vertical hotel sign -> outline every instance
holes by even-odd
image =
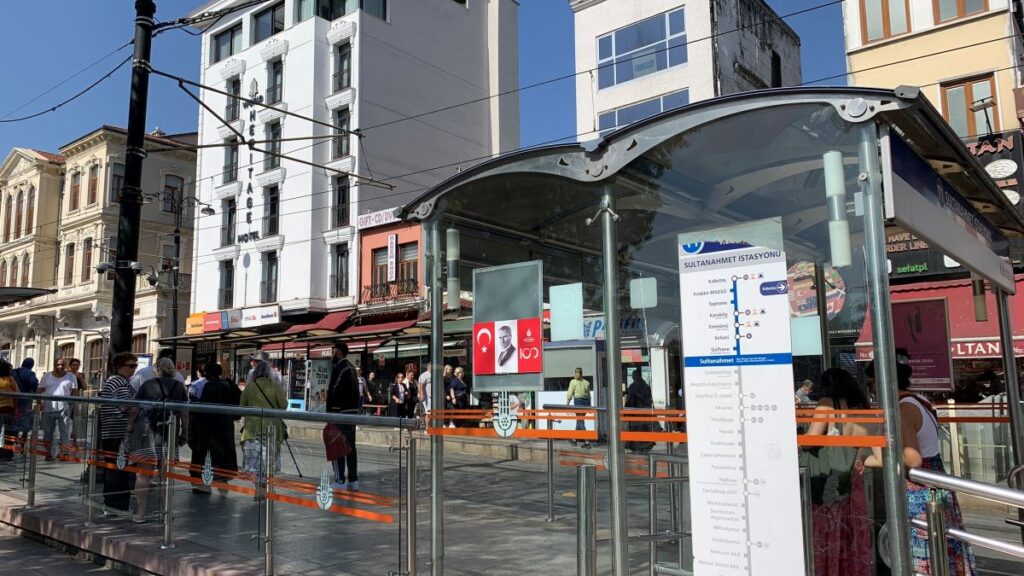
[[[690,490],[695,576],[769,576],[805,574],[802,533],[792,379],[792,360],[786,256],[782,248],[781,220],[775,219],[678,236],[685,388],[690,452]]]
[[[397,241],[398,237],[397,234],[392,234],[388,236],[387,253],[388,260],[387,263],[387,282],[395,282],[397,278]]]

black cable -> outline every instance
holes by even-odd
[[[69,98],[48,109],[29,115],[17,118],[7,119],[0,120],[0,123],[13,123],[27,120],[42,116],[46,114],[54,112],[82,96],[109,78],[133,58],[129,55],[116,66],[103,76],[85,88]]]

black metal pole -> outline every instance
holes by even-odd
[[[143,201],[141,186],[143,162],[146,155],[144,149],[152,37],[156,7],[154,0],[135,0],[136,14],[134,48],[125,158],[125,178],[120,200],[110,337],[110,354],[131,350],[136,286],[136,273],[128,264],[137,260],[138,252],[140,218]]]

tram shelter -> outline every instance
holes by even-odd
[[[905,229],[964,264],[995,296],[1006,366],[1014,367],[1008,296],[1016,291],[1010,247],[1024,235],[1024,220],[968,152],[937,111],[915,87],[892,90],[849,88],[796,88],[747,93],[697,103],[643,120],[591,142],[541,147],[500,157],[459,173],[403,208],[402,217],[424,223],[425,277],[430,290],[432,379],[441,382],[446,301],[464,302],[473,290],[473,270],[540,260],[543,266],[542,291],[545,308],[553,306],[551,287],[582,282],[582,315],[599,315],[603,322],[603,353],[593,365],[602,404],[607,406],[613,564],[618,574],[628,574],[623,445],[619,436],[619,395],[611,393],[623,380],[623,322],[643,317],[641,333],[624,336],[643,354],[657,348],[662,368],[648,373],[667,404],[686,383],[680,363],[684,353],[680,325],[688,317],[681,304],[680,241],[695,232],[732,230],[750,223],[771,222],[782,238],[728,238],[782,249],[789,270],[793,384],[807,374],[838,365],[856,370],[854,344],[865,320],[871,325],[878,403],[883,411],[885,509],[890,526],[907,526],[891,304],[885,252],[886,234]],[[443,437],[432,436],[432,571],[439,575],[444,569]],[[1020,392],[1015,369],[1006,372],[1014,464],[1022,463]],[[894,575],[910,575],[908,530],[889,530]],[[811,294],[797,295],[793,278],[804,276]],[[433,405],[443,406],[443,386],[433,386]],[[641,299],[632,294],[640,285],[647,291]],[[644,345],[654,335],[658,346]]]

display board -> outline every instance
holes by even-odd
[[[928,299],[924,300],[893,302],[891,306],[894,340],[896,349],[905,349],[909,358],[908,363],[912,370],[911,382],[914,390],[951,392],[953,388],[953,369],[946,299]]]
[[[685,394],[686,398],[694,564],[695,576],[768,576],[805,574],[796,440],[787,269],[780,222],[776,219],[678,236]]]
[[[308,412],[326,412],[327,393],[333,361],[328,359],[319,359],[306,361],[307,400],[306,404]]]
[[[543,390],[542,261],[531,261],[514,264],[475,269],[473,273],[473,330],[472,334],[474,390],[478,392],[521,391],[538,391]]]

